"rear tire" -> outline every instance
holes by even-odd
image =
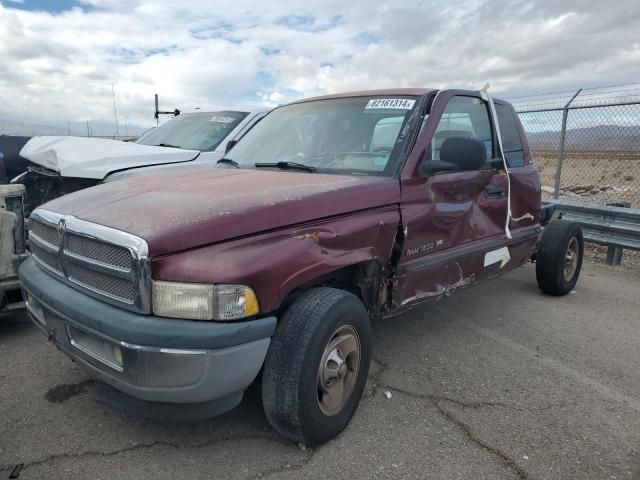
[[[301,295],[286,311],[271,342],[264,366],[262,384],[263,405],[268,421],[279,434],[295,442],[310,446],[322,444],[336,436],[348,425],[358,406],[367,380],[371,355],[371,334],[368,314],[362,302],[354,295],[346,291],[325,287],[313,289]]]
[[[578,280],[582,265],[584,250],[583,234],[578,223],[562,220],[551,221],[545,228],[536,255],[536,276],[539,287],[545,293],[558,296],[566,295],[573,290]]]

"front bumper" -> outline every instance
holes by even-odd
[[[36,266],[32,260],[27,260],[20,269],[28,312],[34,322],[60,350],[82,365],[105,383],[126,394],[141,400],[161,403],[192,404],[222,400],[231,408],[241,400],[243,391],[252,383],[262,366],[276,323],[275,317],[271,317],[241,322],[223,323],[182,320],[143,315],[123,310],[92,298],[53,278]],[[229,398],[237,399],[230,403]]]

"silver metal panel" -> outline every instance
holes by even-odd
[[[554,205],[562,214],[563,219],[574,221],[580,224],[586,241],[603,245],[640,250],[640,209],[591,204],[551,199],[543,203]]]

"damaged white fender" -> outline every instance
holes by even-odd
[[[58,172],[61,176],[68,177],[102,179],[110,173],[115,171],[148,165],[155,165],[191,161],[200,155],[200,151],[175,148],[143,145],[135,143],[104,139],[66,136],[42,136],[33,138],[27,142],[20,152],[20,156],[46,168]]]

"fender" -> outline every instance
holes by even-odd
[[[242,284],[252,287],[258,296],[262,315],[276,310],[288,294],[304,284],[342,269],[365,261],[376,260],[383,266],[388,265],[391,259],[396,235],[400,221],[399,205],[391,205],[374,209],[280,230],[152,259],[152,278],[156,280],[183,282]]]

